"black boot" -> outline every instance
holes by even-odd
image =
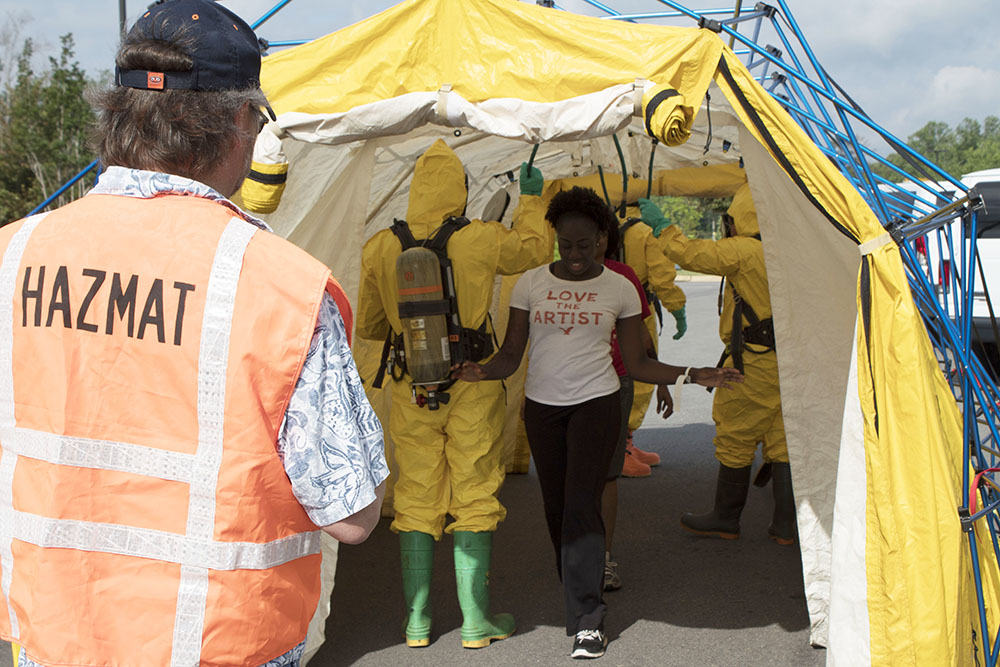
[[[730,468],[720,463],[716,492],[714,509],[709,513],[697,515],[686,512],[681,518],[681,523],[684,528],[699,535],[719,537],[723,539],[738,539],[740,530],[739,525],[740,516],[745,504],[750,480],[751,466],[739,468]]]
[[[769,537],[782,545],[793,545],[796,540],[796,514],[791,475],[790,463],[772,463],[774,508],[772,522],[768,530]]]

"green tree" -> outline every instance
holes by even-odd
[[[38,74],[32,64],[36,49],[31,39],[25,40],[14,62],[4,64],[16,72],[0,95],[0,225],[20,218],[54,192],[92,161],[93,157],[87,145],[87,134],[94,115],[83,97],[84,89],[91,84],[75,59],[72,34],[61,37],[60,56],[49,58],[49,68]],[[89,186],[90,182],[80,182],[55,201],[53,205],[61,205],[82,195]]]
[[[965,118],[953,129],[943,122],[933,120],[907,138],[907,144],[913,149],[946,172],[956,177],[970,172],[1000,167],[1000,119],[996,116],[987,116],[982,123],[974,119]],[[897,153],[888,155],[888,161],[897,166],[912,178],[925,178]],[[899,182],[907,178],[884,165],[877,165],[872,168],[876,173],[894,182]]]
[[[730,198],[707,199],[688,197],[666,196],[655,196],[650,199],[659,206],[666,218],[676,225],[687,236],[693,238],[712,238],[721,234],[721,225],[719,221],[731,202]]]

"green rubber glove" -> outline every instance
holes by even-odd
[[[529,167],[525,161],[520,167],[519,182],[520,193],[524,195],[528,195],[541,196],[543,189],[544,181],[542,173],[536,167]]]
[[[687,331],[686,312],[686,307],[684,306],[674,311],[670,311],[670,314],[674,317],[677,331],[672,338],[675,340],[681,339]]]
[[[642,221],[652,229],[654,237],[659,237],[663,230],[673,224],[667,220],[658,206],[648,199],[641,198],[636,201],[640,209]]]

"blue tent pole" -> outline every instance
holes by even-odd
[[[985,653],[987,653],[988,665],[995,665],[992,654],[989,638],[980,570],[978,566],[979,561],[975,530],[968,533],[971,556],[972,561],[974,565],[972,569],[974,574],[975,587],[979,610],[981,639],[981,644]]]
[[[908,154],[918,161],[924,167],[958,187],[963,187],[953,176],[943,171],[939,167],[908,147],[903,141],[873,121],[867,116],[848,106],[799,72],[789,68],[781,61],[775,58],[755,44],[749,43],[744,36],[724,26],[723,30],[737,36],[740,41],[782,69],[789,75],[799,81],[825,98],[837,108],[842,110],[877,133],[885,139],[908,148]],[[692,14],[693,18],[698,19],[697,15]]]
[[[950,305],[950,312],[952,313],[956,322],[960,316],[960,302],[958,296],[960,292],[956,267],[956,257],[952,235],[949,230],[942,230],[938,232],[944,237],[943,239],[947,244],[949,259],[949,272],[948,285],[950,292],[951,300],[950,304],[945,300],[946,305]],[[960,348],[956,346],[956,351]]]
[[[56,199],[83,177],[98,165],[98,160],[96,159],[86,167],[49,197],[43,202],[27,214],[29,216],[33,215],[43,210]]]
[[[775,98],[794,116],[798,116],[837,138],[842,145],[847,139],[834,125],[826,123],[821,119],[814,115],[810,109],[797,106],[792,101]],[[902,177],[910,178],[909,174],[862,144],[861,148],[863,155],[889,168]],[[873,174],[875,180],[889,184],[889,182]],[[834,148],[827,139],[825,143],[829,146],[829,150],[832,154]],[[810,130],[806,129],[807,133],[812,134]],[[930,206],[930,202],[924,202]],[[804,124],[800,122],[800,127]]]
[[[781,82],[790,99],[794,100],[799,104],[813,117],[815,116],[809,101],[802,92],[796,81],[783,74],[781,74]],[[830,139],[829,132],[836,133],[831,121],[827,118],[827,126],[829,129],[827,133],[822,133],[823,141],[831,150],[836,150]],[[780,103],[787,108],[791,106],[791,101],[785,102],[771,90],[772,95],[776,97]],[[816,145],[820,143],[816,138],[811,131],[807,130]],[[821,127],[825,125],[821,122],[815,119],[813,122]],[[814,99],[815,103],[822,108],[822,103],[818,100]],[[803,123],[799,122],[801,126],[806,127]],[[769,63],[765,59],[764,63]]]
[[[588,4],[605,12],[612,16],[620,16],[620,13],[613,9],[596,0],[583,0]]]
[[[777,0],[782,8],[783,15],[802,47],[809,61],[815,70],[827,92],[835,98],[836,111],[850,138],[850,142],[859,158],[863,170],[867,178],[871,179],[871,173],[866,161],[862,159],[859,144],[854,132],[843,111],[843,107],[836,98],[835,92],[827,77],[825,72],[817,60],[784,0]],[[884,203],[877,189],[873,189],[872,195],[882,212],[888,217]]]
[[[304,44],[312,40],[301,39],[301,40],[270,41],[268,43],[269,47],[277,47],[296,46]]]
[[[250,26],[255,32],[258,27],[292,1],[290,0],[282,0],[265,14]]]
[[[777,0],[782,10],[782,14],[798,40],[826,90],[832,94],[834,91],[823,69],[819,64],[814,54],[810,48],[803,34],[799,28],[793,16],[784,0]]]
[[[821,77],[827,96],[833,103],[841,122],[848,134],[847,139],[853,151],[846,144],[841,147],[848,153],[853,152],[864,174],[863,185],[868,194],[869,203],[874,205],[888,220],[888,215],[883,201],[873,185],[869,186],[871,174],[862,155],[859,143],[856,139],[848,121],[842,112],[834,91],[825,77],[792,17],[789,15],[785,17],[814,68]],[[773,26],[799,73],[805,76],[805,72],[800,61],[785,34],[776,20],[772,20]],[[816,89],[812,88],[812,95],[823,116],[829,124],[833,126],[833,122],[820,98]],[[799,92],[793,79],[792,86]],[[784,12],[788,14],[787,7]],[[798,94],[804,100],[804,96]]]
[[[798,74],[808,79],[794,48],[776,21],[772,19],[772,26],[781,41],[784,49],[796,69],[792,71],[786,67],[785,71],[789,74]],[[827,110],[823,100],[815,89],[809,88],[814,103],[817,107],[828,125],[833,128],[834,122]],[[796,98],[807,108],[812,109],[806,96],[799,86],[795,76],[785,77],[789,88],[794,91]],[[847,148],[838,140],[841,149],[848,153]]]

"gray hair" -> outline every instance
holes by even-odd
[[[87,97],[95,110],[97,119],[91,137],[92,146],[105,166],[116,166],[165,172],[200,180],[225,158],[237,139],[248,133],[233,121],[243,108],[249,106],[259,109],[266,104],[266,99],[259,87],[228,91],[156,90],[137,89],[112,85],[89,91]],[[119,67],[128,70],[169,71],[191,71],[193,63],[182,47],[185,36],[170,42],[128,35],[123,42],[115,59]]]

